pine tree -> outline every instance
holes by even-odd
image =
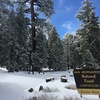
[[[74,43],[73,41],[74,49],[73,48],[74,56],[74,68],[80,68],[82,66],[80,66],[82,63],[82,57],[79,52],[78,49],[79,43],[77,35],[75,35],[74,38]]]
[[[76,65],[75,59],[76,61],[76,56],[77,54],[75,48],[76,48],[74,43],[75,39],[74,37],[76,37],[71,34],[67,33],[66,33],[63,38],[62,41],[64,51],[64,55],[66,59],[68,69],[71,68],[75,68],[77,64]]]
[[[89,19],[88,30],[87,29],[88,33],[92,33],[88,35],[88,39],[87,40],[90,45],[91,43],[90,48],[90,52],[91,52],[93,56],[96,61],[97,64],[98,62],[100,66],[100,29],[98,21],[98,17],[95,17],[95,15],[94,11],[91,11]]]
[[[48,59],[47,47],[47,41],[45,36],[43,32],[43,29],[39,28],[38,30],[37,28],[36,41],[37,43],[36,48],[36,52],[32,54],[32,63],[34,67],[38,67],[39,71],[43,69],[42,68],[48,67],[47,63],[48,61],[47,57]]]
[[[31,34],[32,38],[31,37],[32,41],[32,52],[35,52],[36,48],[36,26],[38,26],[43,25],[43,24],[45,21],[45,19],[41,18],[39,18],[42,13],[46,18],[47,18],[51,16],[54,12],[53,4],[54,6],[54,4],[52,0],[47,1],[49,0],[23,0],[25,1],[21,0],[18,0],[17,3],[25,4],[26,6],[26,3],[30,5],[30,8],[29,6],[27,7],[26,8],[25,12],[29,14],[30,12],[31,16],[31,21],[30,19],[31,24],[30,22],[31,27],[31,31],[32,35]],[[34,68],[33,67],[35,66],[32,66],[32,71],[34,74]]]
[[[28,62],[29,57],[28,59],[27,49],[28,47],[27,43],[28,33],[29,33],[28,31],[28,27],[26,22],[26,18],[24,16],[24,11],[21,7],[16,10],[16,13],[14,10],[13,5],[11,11],[10,9],[8,15],[5,21],[6,24],[2,24],[4,25],[2,28],[2,41],[1,39],[2,44],[0,44],[1,52],[0,51],[1,56],[0,63],[2,66],[7,66],[8,72],[14,71],[15,70],[19,70],[19,68],[28,65],[29,61]]]
[[[56,71],[59,70],[66,70],[66,65],[64,57],[63,49],[60,38],[59,37],[59,36],[56,31],[55,27],[52,27],[51,31],[49,32],[48,45],[48,50],[49,54],[48,63],[49,68],[51,68]]]
[[[16,11],[17,15],[16,16],[16,26],[15,24],[16,34],[17,36],[16,37],[17,41],[16,39],[17,43],[16,41],[17,48],[16,46],[17,55],[16,53],[17,59],[16,60],[18,61],[16,61],[19,67],[20,68],[24,70],[26,70],[26,66],[29,66],[29,59],[28,55],[29,53],[28,48],[28,44],[29,30],[27,23],[27,18],[25,18],[24,11],[24,7],[23,6],[19,6]]]
[[[5,33],[7,30],[7,21],[9,12],[8,5],[10,9],[12,6],[11,7],[12,3],[11,4],[10,0],[0,0],[0,56],[1,54],[0,59],[0,66],[4,66],[4,64],[6,60],[5,61],[5,56],[6,54],[4,52],[6,43],[5,45],[5,43],[7,40],[4,41],[5,35],[7,33]]]
[[[9,73],[10,72],[14,70],[14,67],[16,67],[16,56],[15,58],[16,52],[15,50],[16,46],[16,37],[15,33],[16,31],[14,26],[12,26],[16,24],[14,11],[13,8],[9,14],[7,21],[6,28],[3,32],[3,49],[2,53],[3,51],[2,55],[3,53],[3,58],[5,62],[4,65],[6,65],[8,69]]]
[[[83,3],[83,5],[80,10],[76,16],[82,23],[81,26],[81,28],[77,30],[78,39],[79,41],[79,45],[78,49],[80,54],[82,55],[83,61],[82,60],[83,64],[82,66],[84,66],[92,68],[98,67],[96,66],[94,66],[94,64],[92,64],[92,63],[96,62],[95,63],[98,63],[100,58],[99,56],[100,54],[100,45],[97,44],[100,44],[99,37],[100,39],[100,34],[99,30],[100,30],[99,28],[98,17],[95,16],[94,8],[92,7],[92,3],[91,3],[87,0],[85,0]],[[92,60],[89,61],[85,59],[87,59],[86,55],[89,54],[92,58],[93,56],[94,61]],[[91,61],[91,66],[89,63],[90,63],[90,62]],[[89,55],[88,57],[90,58]],[[98,65],[96,64],[95,64],[96,65]]]
[[[17,3],[24,4],[26,5],[26,3],[30,5],[31,6],[26,6],[26,8],[25,12],[29,14],[30,12],[31,16],[31,20],[32,32],[32,46],[33,44],[32,49],[34,53],[35,51],[36,43],[35,38],[36,34],[35,32],[36,30],[35,31],[35,26],[39,26],[41,23],[42,25],[45,20],[42,18],[38,18],[41,16],[38,16],[42,14],[41,13],[46,17],[48,18],[49,17],[54,13],[54,9],[53,6],[54,4],[52,0],[47,1],[49,0],[23,0],[25,1],[21,0],[17,0],[16,4]]]

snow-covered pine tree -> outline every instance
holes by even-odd
[[[7,30],[7,24],[6,26],[9,12],[8,7],[11,8],[12,2],[11,4],[10,0],[0,0],[0,66],[4,66],[5,60],[5,56],[4,52],[5,48],[4,50],[5,43],[4,39],[5,35],[5,31]]]
[[[48,64],[49,68],[51,68],[56,71],[61,70],[66,70],[66,65],[64,55],[62,44],[59,36],[56,31],[55,27],[52,27],[51,31],[49,32],[48,45],[48,54],[49,52]]]
[[[32,53],[32,63],[34,68],[36,68],[36,67],[40,70],[38,71],[42,70],[42,68],[48,67],[47,62],[48,62],[48,58],[47,45],[47,40],[44,33],[43,32],[43,28],[39,28],[41,27],[37,28],[36,41],[37,43],[36,48],[36,52],[34,53]]]
[[[7,21],[6,28],[3,33],[3,57],[5,61],[5,64],[3,65],[6,65],[9,72],[14,70],[14,69],[16,66],[16,50],[15,52],[16,44],[16,33],[15,35],[16,32],[14,24],[15,25],[16,24],[15,17],[15,13],[13,9],[12,9],[9,14]]]
[[[80,66],[82,63],[82,59],[81,55],[80,55],[78,50],[77,50],[79,43],[77,35],[75,35],[74,38],[73,47],[74,45],[73,53],[74,51],[73,55],[74,53],[73,57],[74,55],[74,68],[80,68]]]
[[[6,23],[6,18],[4,16],[0,15],[0,66],[4,66],[3,65],[5,61],[3,59],[4,55],[3,57],[4,53],[3,55],[3,51],[4,47],[3,49],[4,46],[3,41],[4,43],[3,39],[4,35],[3,37],[3,33],[5,29],[5,23],[6,25],[5,21]]]
[[[16,10],[16,11],[15,13],[14,9],[12,5],[11,11],[10,9],[8,15],[5,16],[7,16],[6,21],[4,18],[5,24],[1,24],[5,26],[2,27],[2,37],[1,41],[2,43],[0,44],[1,52],[0,51],[1,55],[0,58],[1,56],[0,62],[2,63],[0,63],[2,66],[6,66],[9,72],[12,71],[16,70],[14,69],[19,70],[19,68],[28,64],[29,62],[27,54],[27,49],[28,47],[27,42],[28,32],[29,34],[28,29],[28,27],[26,23],[26,18],[24,16],[24,12],[23,8],[20,8]]]
[[[49,17],[45,22],[43,26],[43,33],[45,34],[46,38],[47,39],[48,39],[48,35],[52,27],[52,25]]]
[[[3,45],[3,32],[5,28],[6,27],[4,27],[6,23],[6,20],[5,15],[4,17],[2,13],[0,13],[0,56],[1,54],[0,59],[0,66],[3,66],[3,62],[2,59],[3,61],[2,57]]]
[[[40,18],[40,15],[43,14],[44,18],[46,17],[47,18],[51,16],[54,12],[54,6],[53,8],[54,4],[52,0],[47,1],[49,0],[17,0],[16,3],[24,4],[26,7],[26,8],[25,12],[31,15],[31,24],[30,22],[32,29],[32,46],[33,44],[32,49],[34,53],[35,51],[36,43],[35,38],[36,34],[35,30],[35,26],[39,26],[41,24],[42,25],[43,24],[45,20],[42,18]]]
[[[16,57],[17,57],[16,61],[18,65],[17,67],[19,68],[17,69],[21,68],[19,69],[27,70],[26,66],[27,68],[29,65],[29,56],[28,58],[29,53],[28,48],[28,44],[29,30],[27,23],[28,23],[27,20],[27,18],[25,18],[24,10],[25,10],[23,5],[20,6],[18,6],[18,8],[16,10],[17,15],[16,16],[16,23],[15,27],[16,31],[16,40],[17,38],[16,42],[17,40],[16,45],[17,45],[16,52],[17,52]]]
[[[54,4],[52,0],[47,1],[49,0],[17,0],[16,4],[17,3],[28,5],[26,8],[25,12],[29,14],[28,15],[30,14],[31,18],[30,17],[31,21],[30,19],[31,24],[30,22],[31,27],[31,31],[32,35],[31,34],[32,38],[31,37],[32,40],[32,52],[35,52],[36,48],[36,28],[35,30],[36,26],[44,25],[42,24],[44,23],[46,18],[50,17],[54,12],[54,6],[53,8]],[[44,19],[43,17],[41,18],[40,19],[41,15],[42,13],[44,15]],[[34,74],[34,69],[32,65],[32,71]]]
[[[99,28],[98,17],[95,16],[94,7],[92,7],[92,2],[91,4],[88,0],[84,0],[83,5],[78,13],[77,12],[76,18],[77,18],[82,22],[81,27],[81,28],[77,30],[78,39],[79,45],[78,49],[80,54],[81,54],[83,59],[82,63],[83,61],[82,67],[85,66],[88,68],[91,67],[91,68],[95,68],[98,67],[93,65],[92,63],[94,63],[93,60],[91,60],[89,61],[89,63],[91,62],[91,65],[88,65],[88,61],[88,60],[85,59],[85,58],[87,54],[91,55],[91,58],[92,56],[95,61],[95,62],[96,63],[98,63],[99,62],[100,56],[99,57],[100,53],[100,45],[97,44],[100,44],[99,37],[100,39],[100,33],[99,29],[100,30]],[[88,52],[89,50],[89,54]],[[95,64],[95,65],[98,65],[96,64]]]
[[[89,23],[87,24],[88,26],[88,31],[87,29],[88,33],[91,33],[88,35],[88,39],[87,40],[90,45],[90,49],[89,49],[93,56],[96,61],[96,64],[97,62],[100,66],[100,29],[98,19],[99,18],[95,16],[95,12],[92,10],[89,16]],[[98,67],[100,67],[99,65]]]
[[[75,43],[74,45],[75,38],[73,37],[76,37],[71,34],[67,33],[66,33],[63,38],[62,41],[62,43],[64,51],[64,55],[66,59],[68,69],[71,68],[77,67],[76,66],[76,61],[75,63],[76,57],[74,56],[76,56]]]

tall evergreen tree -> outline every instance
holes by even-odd
[[[47,63],[48,61],[47,57],[48,59],[47,47],[47,41],[45,35],[43,33],[43,29],[39,28],[39,30],[37,27],[36,41],[37,43],[36,48],[36,52],[32,54],[32,62],[34,67],[38,67],[38,69],[42,70],[42,68],[48,67]]]
[[[26,5],[26,3],[30,5],[31,6],[27,6],[25,11],[26,13],[30,13],[31,15],[31,19],[32,33],[32,45],[33,43],[32,49],[34,53],[35,51],[36,43],[35,38],[36,34],[35,31],[36,33],[35,26],[41,25],[39,24],[41,23],[42,25],[45,20],[42,19],[44,18],[38,18],[41,16],[39,16],[41,13],[46,17],[48,18],[49,17],[54,13],[54,9],[53,6],[54,4],[52,0],[47,1],[49,0],[23,0],[25,1],[21,0],[17,0],[17,3],[24,4]]]
[[[16,31],[14,26],[12,26],[16,24],[14,11],[13,8],[9,14],[7,21],[6,28],[3,32],[3,38],[2,36],[3,41],[2,44],[3,42],[2,46],[3,44],[2,48],[3,46],[2,50],[3,48],[2,55],[2,59],[5,61],[4,64],[5,65],[8,67],[8,71],[13,71],[13,70],[16,65],[16,56],[15,58],[16,52],[15,50],[16,46],[16,36],[15,31]]]
[[[36,26],[40,26],[40,24],[42,24],[42,26],[45,21],[46,20],[42,18],[38,18],[41,17],[39,15],[43,14],[46,18],[50,17],[54,12],[53,4],[54,6],[54,4],[52,0],[47,1],[49,0],[23,0],[25,1],[21,0],[19,0],[17,2],[22,4],[26,4],[26,3],[31,5],[27,7],[26,8],[25,12],[28,13],[32,14],[31,15],[31,21],[30,22],[32,23],[30,23],[32,30],[31,28],[32,36],[31,34],[32,38],[31,37],[32,41],[32,52],[35,52],[36,48]],[[33,67],[35,66],[32,66],[32,71],[34,74],[34,68]]]
[[[14,34],[18,35],[16,37],[17,41],[16,39],[17,43],[16,41],[17,48],[16,49],[17,53],[16,57],[17,55],[17,60],[16,58],[18,66],[25,70],[27,65],[28,67],[29,65],[29,59],[28,55],[29,53],[28,48],[28,44],[29,30],[27,23],[28,23],[27,20],[27,18],[25,18],[24,10],[24,6],[22,4],[20,7],[19,5],[16,11],[17,15],[16,16],[16,26],[15,24],[16,33]]]
[[[2,28],[2,38],[1,42],[2,42],[0,45],[1,50],[0,54],[1,52],[1,57],[0,62],[1,62],[0,64],[3,66],[7,66],[8,71],[14,71],[15,69],[19,70],[19,68],[23,65],[24,67],[27,63],[28,64],[27,48],[27,39],[28,35],[29,31],[28,33],[28,28],[26,22],[26,18],[24,16],[24,9],[23,11],[22,7],[18,8],[15,13],[13,6],[10,12],[10,9],[7,17],[5,21],[6,24],[2,24],[4,25]]]
[[[7,22],[9,11],[8,7],[11,8],[12,8],[12,2],[11,4],[10,0],[0,0],[0,56],[1,54],[0,59],[0,66],[3,66],[5,61],[5,57],[4,54],[5,56],[4,52],[5,48],[4,50],[5,46],[5,43],[7,40],[4,41],[4,37],[6,33],[5,33],[7,30]]]
[[[65,34],[62,40],[63,47],[64,51],[64,55],[66,59],[68,69],[71,68],[77,67],[75,66],[77,65],[75,61],[76,60],[76,56],[77,54],[75,49],[76,47],[74,43],[75,41],[75,36],[72,35],[72,34],[66,33],[68,34]]]
[[[77,33],[79,42],[79,46],[78,48],[79,52],[82,56],[83,60],[83,65],[81,66],[87,66],[85,67],[93,68],[97,67],[97,63],[99,63],[100,55],[99,57],[100,53],[100,44],[99,46],[100,42],[99,40],[100,36],[100,31],[99,31],[100,29],[99,28],[98,17],[95,16],[94,7],[92,7],[92,2],[91,4],[88,0],[84,0],[83,5],[78,13],[77,13],[76,17],[82,22],[81,27],[81,28],[77,30]],[[89,56],[88,60],[86,60],[87,58],[86,54],[87,55],[88,53],[88,58]],[[91,57],[92,59],[92,60],[90,59]]]
[[[75,35],[74,38],[74,42],[73,43],[74,47],[73,51],[74,53],[73,58],[74,56],[74,68],[80,68],[82,66],[80,66],[82,63],[82,57],[79,52],[77,48],[78,48],[79,43],[77,35]],[[77,41],[78,41],[78,42],[77,43]]]
[[[51,68],[56,71],[59,70],[66,70],[66,65],[64,57],[63,47],[62,46],[61,41],[58,34],[57,33],[55,27],[52,27],[51,31],[49,32],[48,45],[48,50],[49,54],[48,63],[49,68]]]

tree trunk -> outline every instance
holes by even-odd
[[[35,22],[34,9],[34,0],[31,0],[30,3],[31,16],[32,26],[31,24],[32,30],[32,52],[34,53],[36,49],[36,42],[35,38],[36,38],[35,26],[32,24]],[[34,75],[34,69],[32,64],[32,72]]]
[[[36,49],[36,43],[35,36],[36,38],[35,26],[32,24],[35,22],[34,9],[34,2],[35,1],[31,0],[30,5],[31,5],[30,8],[31,12],[31,16],[32,26],[31,24],[32,28],[32,49],[34,53]]]

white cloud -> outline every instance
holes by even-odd
[[[72,22],[68,22],[70,21],[63,23],[61,26],[65,28],[66,30],[70,31],[72,28]]]
[[[76,30],[73,28],[75,27],[72,21],[68,21],[64,23],[60,26],[64,28],[65,28],[66,33],[69,33],[75,35],[76,34]]]
[[[72,5],[68,6],[70,7],[65,7],[65,12],[67,13],[72,11],[73,9]]]

